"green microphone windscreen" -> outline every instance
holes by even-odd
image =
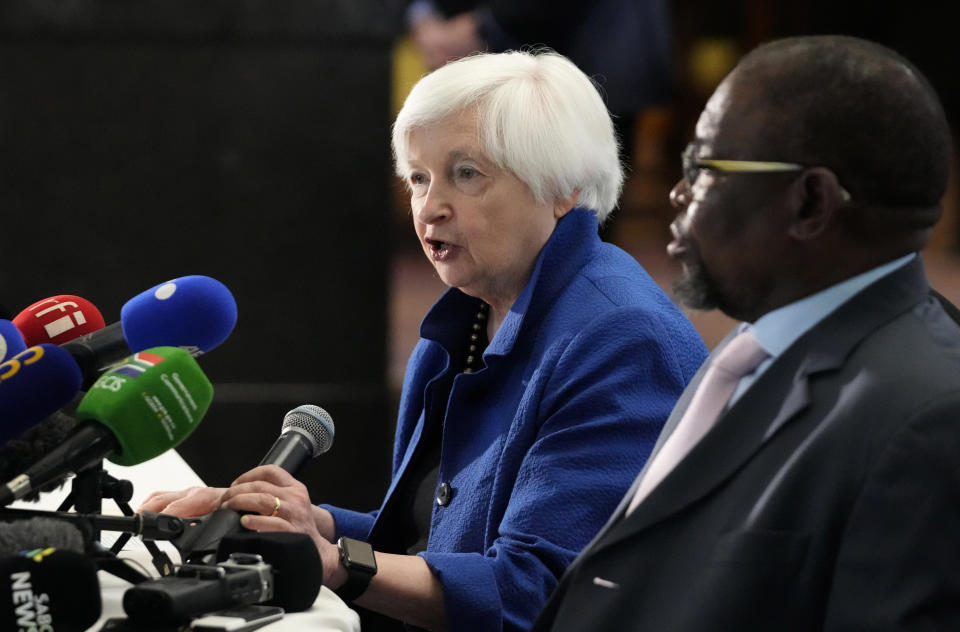
[[[153,458],[177,445],[190,434],[206,412],[213,397],[213,387],[193,357],[185,350],[173,347],[154,347],[130,356],[122,363],[106,371],[91,387],[77,409],[77,420],[94,420],[106,427],[114,434],[120,447],[106,458],[120,465],[135,465]]]

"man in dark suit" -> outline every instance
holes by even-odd
[[[960,629],[960,329],[931,294],[918,253],[939,216],[948,173],[950,137],[938,98],[914,66],[892,51],[852,37],[797,37],[770,43],[746,56],[716,90],[698,121],[695,139],[684,156],[685,177],[670,194],[679,212],[668,251],[684,265],[677,292],[691,307],[719,309],[745,323],[718,346],[680,399],[648,463],[604,529],[569,568],[535,626],[535,630],[643,630],[668,631]],[[763,348],[759,366],[735,382],[726,405],[688,446],[676,447],[698,422],[683,415],[731,338],[743,330]]]

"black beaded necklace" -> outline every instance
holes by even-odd
[[[467,354],[463,372],[468,374],[483,368],[482,354],[488,343],[486,322],[489,310],[489,305],[481,300],[470,331],[470,336]]]

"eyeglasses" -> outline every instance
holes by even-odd
[[[769,161],[759,161],[720,159],[696,158],[696,145],[692,143],[687,145],[681,156],[684,177],[688,185],[692,187],[698,176],[701,169],[708,168],[723,173],[753,173],[758,174],[792,172],[804,170],[806,166],[796,163]],[[840,186],[841,196],[844,202],[848,202],[853,198],[843,186]]]

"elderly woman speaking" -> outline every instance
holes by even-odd
[[[606,521],[642,466],[678,396],[705,356],[704,345],[686,318],[628,254],[598,239],[598,227],[615,205],[623,179],[611,120],[596,88],[570,61],[554,53],[509,53],[472,56],[440,68],[417,83],[397,117],[392,134],[397,171],[409,188],[414,226],[425,254],[448,289],[423,319],[420,340],[408,362],[399,408],[391,485],[380,508],[368,514],[311,502],[305,486],[276,466],[261,466],[241,476],[229,489],[152,497],[142,508],[196,514],[222,506],[262,514],[243,516],[243,526],[258,530],[299,530],[311,535],[321,551],[325,584],[360,607],[412,625],[434,630],[520,630],[528,628],[565,568]]]

